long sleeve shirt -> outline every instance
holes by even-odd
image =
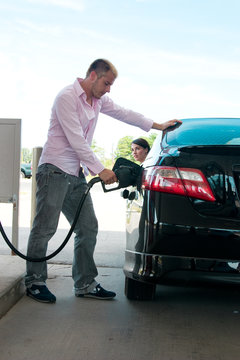
[[[43,148],[42,154],[40,158],[39,164],[48,163],[55,165],[67,173],[78,177],[80,166],[88,169],[92,175],[100,174],[104,167],[92,150],[91,145],[98,118],[100,112],[107,115],[124,122],[138,127],[146,131],[151,129],[153,121],[136,112],[124,108],[116,104],[106,95],[103,96],[99,99],[94,98],[91,106],[86,100],[86,94],[80,84],[81,79],[77,78],[73,84],[66,87],[57,95],[52,108],[47,140]]]

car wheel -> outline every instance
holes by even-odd
[[[142,281],[137,281],[127,277],[125,279],[125,293],[126,297],[130,300],[151,300],[154,298],[156,289],[156,285],[155,284],[140,282]]]
[[[21,178],[25,178],[25,173],[21,171],[21,175],[20,173]]]

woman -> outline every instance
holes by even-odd
[[[131,148],[132,154],[135,160],[141,162],[139,163],[143,163],[146,158],[147,155],[150,150],[150,148],[149,144],[145,139],[141,138],[136,138],[138,139],[133,140],[131,144]]]

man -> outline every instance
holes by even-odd
[[[90,148],[97,121],[100,112],[122,121],[139,127],[146,131],[153,129],[163,130],[169,126],[173,125],[179,120],[170,120],[163,124],[158,124],[138,113],[123,108],[116,104],[105,94],[109,92],[117,76],[117,70],[108,60],[98,59],[91,64],[87,72],[85,79],[77,78],[73,84],[64,88],[57,96],[53,104],[48,135],[39,163],[37,174],[36,214],[28,243],[28,256],[33,258],[46,256],[48,242],[56,231],[61,210],[66,217],[70,224],[72,224],[79,202],[87,186],[84,174],[89,172],[93,175],[98,175],[105,184],[111,184],[117,181],[115,173],[111,170],[104,167]],[[103,289],[95,279],[98,274],[93,256],[98,228],[97,220],[94,211],[90,194],[88,194],[81,211],[81,213],[75,228],[74,253],[72,271],[72,276],[74,283],[74,292],[77,297],[90,297],[98,299],[112,299],[117,295],[113,292]],[[27,290],[27,295],[39,302],[54,303],[57,299],[48,289],[46,285],[47,273],[47,262],[27,262],[27,273],[25,279]]]

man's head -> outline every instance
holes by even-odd
[[[116,69],[113,64],[109,61],[105,59],[97,59],[91,64],[86,74],[86,77],[89,77],[90,73],[93,71],[96,73],[98,78],[100,78],[104,75],[109,71],[111,71],[115,79],[118,75],[118,73]]]
[[[107,92],[110,92],[110,88],[113,84],[115,80],[118,75],[118,73],[116,69],[113,64],[109,61],[104,59],[96,59],[90,66],[86,74],[86,78],[83,82],[88,83],[88,85],[89,95],[99,99]]]

